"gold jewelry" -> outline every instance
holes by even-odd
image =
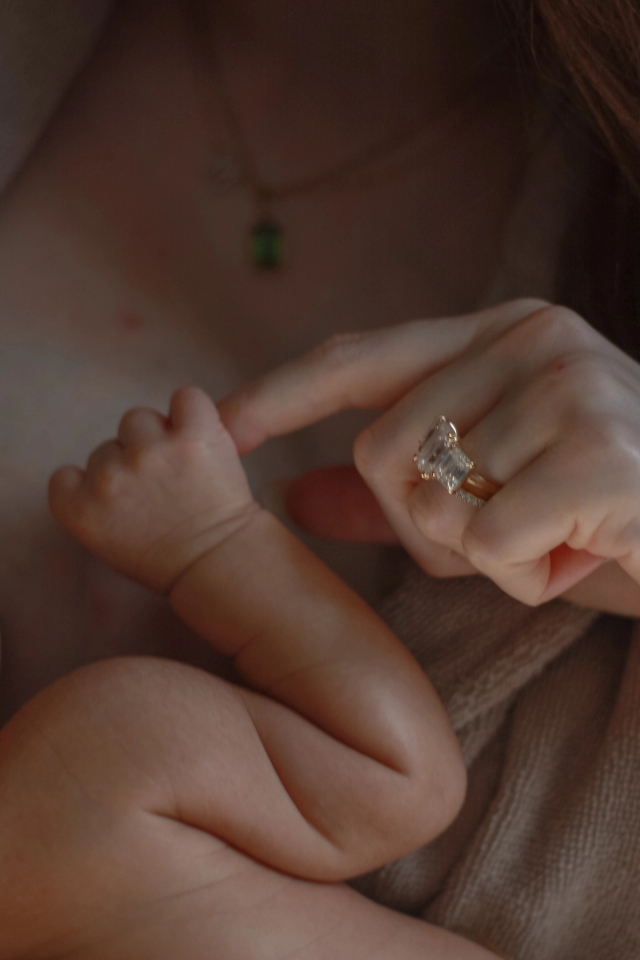
[[[420,441],[414,460],[423,479],[427,480],[434,479],[441,483],[450,494],[454,493],[462,500],[476,507],[481,507],[502,488],[502,485],[484,477],[473,470],[474,463],[459,446],[457,430],[453,424],[441,415],[435,419],[426,435]]]
[[[214,79],[227,128],[233,142],[214,151],[209,171],[209,180],[215,190],[225,193],[242,186],[251,193],[257,215],[250,232],[249,252],[252,265],[260,269],[273,270],[281,267],[286,259],[284,226],[273,214],[273,204],[284,200],[321,191],[351,188],[356,184],[368,186],[372,179],[370,168],[415,140],[450,110],[467,102],[472,103],[483,93],[484,75],[476,76],[459,91],[459,95],[429,114],[371,147],[358,157],[352,157],[314,176],[281,185],[267,184],[261,177],[225,86],[223,74],[207,39],[209,32],[208,22],[201,5],[191,3],[192,32],[199,42],[199,61],[208,68],[209,77]],[[375,177],[375,181],[392,182],[424,163],[424,155],[412,163],[389,165],[385,175]],[[455,125],[455,131],[468,120],[464,110]]]
[[[428,121],[424,118],[381,142],[374,145],[361,155],[347,160],[314,176],[281,185],[266,184],[262,179],[239,125],[221,75],[218,73],[218,86],[228,128],[238,150],[224,148],[215,155],[210,170],[210,181],[215,181],[221,167],[225,167],[224,184],[227,189],[232,185],[228,172],[231,166],[236,168],[234,186],[244,186],[252,195],[257,216],[250,235],[250,255],[253,266],[264,269],[277,269],[285,263],[286,247],[283,223],[273,213],[273,205],[285,200],[311,194],[370,185],[374,181],[393,182],[407,175],[416,167],[425,164],[424,155],[417,162],[387,164],[385,173],[378,171],[376,177],[371,168],[424,134]],[[431,124],[452,105],[448,104],[427,119]],[[220,158],[224,156],[228,159],[221,165]],[[477,93],[477,87],[470,92]]]

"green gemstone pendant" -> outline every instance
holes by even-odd
[[[272,270],[281,267],[284,261],[284,231],[280,225],[270,220],[261,220],[253,228],[251,232],[251,256],[254,266],[261,269]]]

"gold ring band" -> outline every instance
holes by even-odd
[[[459,446],[457,430],[453,424],[441,415],[432,424],[427,433],[420,441],[414,460],[424,480],[437,479],[448,492],[477,507],[481,507],[502,488],[502,485],[481,475],[474,470],[474,463]]]
[[[461,484],[461,488],[480,499],[487,501],[503,487],[496,482],[488,479],[475,472],[471,472]]]

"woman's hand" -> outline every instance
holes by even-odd
[[[346,408],[383,409],[384,414],[356,438],[354,463],[383,510],[385,522],[374,512],[370,497],[352,524],[364,540],[370,526],[378,538],[389,541],[391,531],[427,572],[441,577],[483,573],[513,597],[534,606],[562,594],[580,603],[579,583],[586,577],[606,587],[603,608],[628,613],[635,600],[640,614],[640,482],[640,367],[570,310],[535,300],[517,300],[467,316],[413,322],[365,334],[341,336],[231,394],[217,407],[242,454],[272,436],[293,431]],[[412,457],[433,419],[442,413],[457,426],[461,446],[482,475],[505,485],[481,510],[449,495],[440,484],[421,480]],[[358,488],[352,474],[328,473],[331,506],[345,530],[342,502],[356,504]],[[323,499],[316,473],[316,501],[321,507],[315,532],[322,532]],[[615,559],[620,569],[602,564]]]

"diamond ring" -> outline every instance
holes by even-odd
[[[473,471],[474,463],[459,446],[457,430],[454,425],[443,416],[438,416],[420,442],[414,460],[424,480],[437,479],[451,495],[455,493],[459,498],[476,507],[481,507],[496,493],[500,490],[502,485],[488,479]]]

